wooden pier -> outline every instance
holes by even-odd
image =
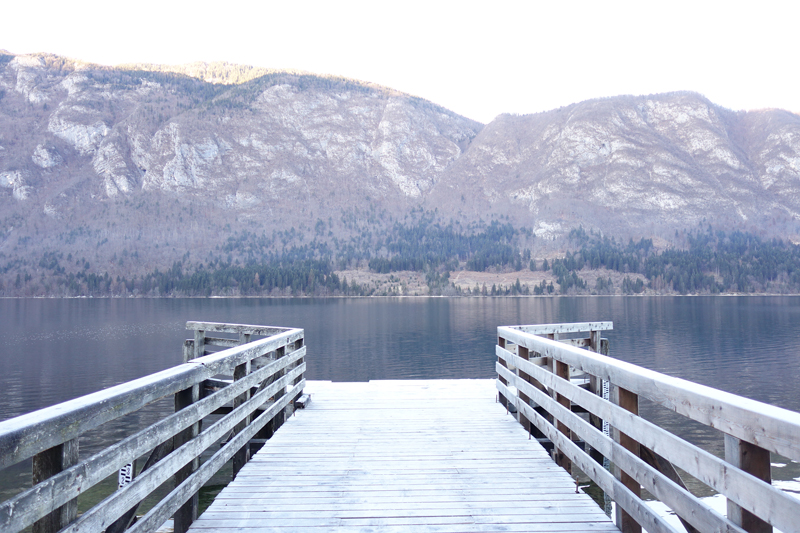
[[[550,456],[498,402],[494,380],[439,380],[431,381],[372,381],[368,383],[307,382],[306,391],[312,394],[308,408],[297,411],[239,473],[191,527],[196,533],[237,531],[286,533],[303,531],[324,532],[369,532],[428,531],[444,532],[533,531],[540,532],[619,531],[591,498],[577,489],[575,481],[551,460]]]
[[[66,533],[151,533],[173,518],[175,533],[326,531],[360,532],[607,531],[663,533],[725,532],[730,533],[800,533],[800,500],[770,483],[770,459],[800,461],[800,414],[608,358],[608,341],[600,335],[614,326],[608,322],[497,327],[495,380],[379,381],[364,383],[305,382],[307,348],[303,329],[189,321],[193,337],[184,343],[184,364],[0,423],[0,471],[30,460],[32,484],[0,503],[1,532]],[[724,457],[716,456],[638,415],[640,399],[707,426],[724,439]],[[91,454],[79,453],[79,443],[126,416],[136,421],[143,408],[159,405],[159,419],[128,428],[130,432]],[[235,479],[199,518],[199,491],[229,463]],[[591,479],[616,506],[614,524],[575,483],[571,474]],[[687,475],[727,498],[727,513],[717,512],[689,490],[681,477]],[[681,519],[677,529],[641,497],[649,493]],[[552,460],[541,444],[552,447]]]

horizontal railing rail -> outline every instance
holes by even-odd
[[[0,423],[0,469],[31,458],[33,462],[33,486],[0,504],[0,531],[19,531],[32,525],[35,532],[64,531],[154,531],[173,515],[175,531],[186,531],[197,514],[197,491],[232,458],[234,476],[249,457],[249,440],[275,430],[303,392],[305,367],[304,331],[300,329],[190,322],[186,328],[240,334],[240,345],[192,359],[182,365]],[[84,459],[78,460],[78,439],[90,431],[167,397],[174,397],[175,412]],[[128,472],[129,478],[104,499],[78,516],[77,498],[119,471]],[[140,519],[135,518],[140,502],[171,479],[175,488]],[[219,442],[220,448],[200,466],[200,456]],[[136,462],[145,459],[142,468],[137,469]],[[255,341],[250,337],[268,335]],[[218,379],[228,374],[231,379]]]
[[[617,503],[617,524],[624,533],[647,529],[650,533],[675,530],[639,497],[641,486],[675,512],[688,531],[771,531],[773,525],[785,533],[800,531],[800,501],[770,483],[770,452],[800,462],[800,414],[659,373],[600,354],[599,329],[609,329],[610,323],[579,324],[575,326],[588,329],[589,339],[558,342],[558,332],[576,333],[561,325],[498,327],[497,364],[497,386],[502,400],[518,409],[521,423],[544,434],[565,458],[560,464],[568,468],[574,463]],[[725,459],[717,457],[637,415],[640,397],[723,432],[725,442]],[[727,515],[716,512],[686,489],[676,467],[728,498]],[[590,380],[588,387],[573,382],[570,376],[579,371]],[[599,464],[598,454],[614,464],[614,475]],[[602,398],[604,385],[608,398]]]

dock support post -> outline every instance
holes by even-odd
[[[636,415],[639,415],[638,395],[624,388],[612,384],[611,391],[611,401]],[[622,533],[641,533],[643,527],[617,504],[616,509],[616,524]],[[613,434],[614,440],[638,457],[640,453],[640,444],[629,436],[614,427]],[[639,482],[623,471],[615,463],[614,474],[627,488],[637,496],[641,496],[641,487]]]
[[[532,431],[532,423],[523,415],[521,409],[518,414],[520,423],[531,436]],[[520,345],[517,349],[517,354],[521,359],[528,360],[530,359],[528,349]],[[517,370],[518,375],[520,379],[529,383],[533,383],[531,376],[524,372]],[[518,390],[518,395],[521,401],[526,405],[530,405],[530,398],[525,394]]]
[[[233,478],[234,480],[241,469],[249,460],[249,444],[247,443],[234,454],[232,462],[233,472]],[[251,370],[251,363],[248,359],[246,362],[236,366],[233,375],[233,381],[241,380],[249,374]],[[250,399],[251,393],[249,389],[240,395],[234,398],[233,406],[234,410]],[[247,416],[246,418],[234,426],[233,432],[231,438],[245,429],[251,422],[251,416]]]
[[[499,401],[503,407],[508,408],[508,399],[506,399],[502,393],[498,392],[498,397]],[[506,349],[506,341],[503,337],[498,337],[497,343],[499,347]],[[507,386],[508,384],[507,380],[503,376],[498,376],[498,379],[502,384]],[[504,367],[508,367],[505,361],[498,356],[498,363]]]
[[[78,439],[73,439],[43,451],[33,456],[32,465],[32,480],[35,485],[78,463]],[[77,518],[77,498],[71,500],[34,523],[32,527],[33,533],[54,533],[62,529]]]
[[[276,413],[271,423],[273,434],[281,427],[285,419],[285,411],[282,410]],[[285,356],[287,352],[285,347],[281,347],[276,350],[276,360],[277,360]],[[276,402],[285,395],[285,390],[279,390],[274,396],[274,401]],[[275,372],[275,380],[282,378],[285,374],[285,370],[283,369]]]
[[[304,339],[302,338],[295,341],[294,348],[295,351],[301,349],[304,344]],[[295,403],[299,400],[303,393],[301,390],[292,400],[289,405],[294,410]],[[300,383],[304,376],[300,374],[292,383],[292,385],[296,385]],[[297,360],[291,368],[295,368],[299,366],[304,362],[304,358],[302,358]]]
[[[771,483],[771,473],[770,452],[758,446],[729,435],[725,434],[724,443],[725,447],[725,461],[767,483]],[[773,529],[771,525],[728,499],[727,504],[727,515],[730,520],[750,533],[772,533]]]
[[[194,335],[194,358],[198,358],[205,355],[205,330],[195,330]]]
[[[572,474],[572,463],[568,456],[561,450],[557,448],[556,453],[556,461],[558,465],[565,469],[568,473]],[[555,361],[555,374],[568,382],[570,381],[570,370],[569,365],[560,361]],[[571,410],[571,401],[566,397],[560,394],[556,394],[556,401],[568,410]],[[568,426],[559,420],[557,422],[557,429],[569,439],[571,439],[571,432]]]
[[[590,339],[589,350],[596,353],[600,353],[602,342],[600,331],[590,331]],[[603,388],[602,379],[594,375],[590,375],[589,380],[589,389],[592,393],[601,397],[603,396],[602,391]],[[603,432],[603,422],[601,418],[595,414],[590,412],[589,415],[589,422],[599,431]],[[603,465],[603,456],[593,448],[590,448],[590,454],[594,460]]]
[[[196,491],[179,509],[174,515],[174,533],[186,533],[192,522],[197,519],[199,498]],[[179,410],[187,407],[199,400],[199,385],[194,385],[175,394],[175,411]],[[175,435],[173,439],[173,446],[175,450],[199,434],[199,423],[195,423],[186,429]],[[199,466],[199,458],[195,458],[175,474],[175,487],[179,485],[189,477]]]

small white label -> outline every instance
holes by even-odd
[[[120,489],[131,482],[133,478],[133,463],[128,463],[119,470],[118,479],[118,488]]]

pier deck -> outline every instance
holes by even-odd
[[[324,531],[351,532],[422,531],[453,532],[509,531],[520,532],[619,531],[588,495],[576,492],[576,484],[567,472],[556,465],[536,440],[529,440],[527,432],[496,400],[495,380],[375,381],[364,383],[307,382],[306,391],[313,396],[308,408],[298,411],[243,468],[190,528],[197,533],[236,531],[256,532]]]

